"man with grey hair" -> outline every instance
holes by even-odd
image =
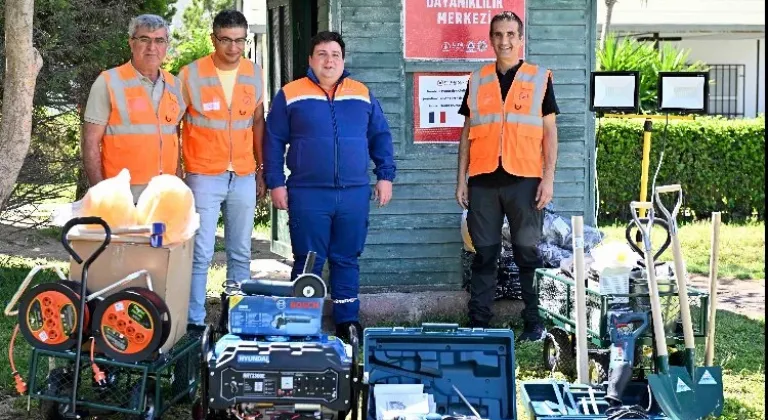
[[[128,30],[131,58],[129,62],[101,73],[92,86],[86,107],[84,118],[82,154],[89,185],[93,186],[104,179],[114,177],[124,168],[130,172],[133,198],[136,203],[142,191],[154,176],[162,174],[180,174],[178,125],[184,113],[185,107],[179,79],[160,68],[166,56],[169,38],[169,28],[164,19],[157,15],[145,14],[131,19]]]

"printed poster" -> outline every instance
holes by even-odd
[[[465,117],[458,113],[462,103],[469,79],[469,73],[453,72],[449,73],[414,73],[414,143],[455,143],[459,141]]]

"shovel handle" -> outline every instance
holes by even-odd
[[[660,210],[667,220],[669,224],[670,231],[670,235],[677,235],[678,232],[676,220],[679,211],[683,200],[683,194],[681,186],[677,183],[672,185],[660,186],[655,188],[655,200]],[[659,195],[669,193],[674,193],[677,192],[677,200],[671,212],[664,205]]]
[[[680,242],[679,231],[676,218],[683,200],[683,191],[679,184],[662,186],[657,187],[654,195],[657,205],[666,218],[669,226],[669,233],[672,240],[672,244],[673,256],[681,314],[681,319],[683,328],[685,348],[691,353],[695,348],[694,338],[690,310],[690,305],[688,301],[687,275]],[[671,212],[665,207],[661,199],[661,195],[667,193],[677,193],[677,201]]]
[[[651,305],[652,319],[657,358],[664,360],[668,360],[668,351],[666,343],[666,339],[660,305],[659,295],[655,272],[655,267],[650,234],[650,228],[653,224],[654,216],[653,204],[650,202],[638,202],[634,201],[630,203],[632,215],[642,235],[645,249],[645,254],[646,270],[650,292],[649,296]],[[641,209],[647,210],[648,220],[647,225],[644,226],[640,221],[637,211]],[[663,367],[664,373],[666,373],[667,367],[667,363],[660,363]]]
[[[717,285],[719,253],[719,234],[721,219],[721,212],[714,212],[712,215],[712,233],[709,277],[710,283],[709,306],[708,320],[707,324],[708,328],[707,332],[705,356],[705,366],[712,366],[714,361],[714,346],[717,302]]]

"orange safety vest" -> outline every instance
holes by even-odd
[[[102,168],[105,178],[115,177],[125,167],[130,171],[132,185],[148,184],[152,177],[162,174],[175,174],[178,166],[178,152],[179,142],[177,128],[184,112],[181,106],[183,98],[175,77],[169,72],[162,70],[165,83],[157,114],[154,110],[151,97],[143,85],[135,68],[130,62],[103,72],[110,97],[111,109],[105,133],[102,140]]]
[[[263,102],[261,70],[252,62],[246,59],[241,59],[229,109],[211,54],[193,62],[183,72],[182,76],[185,86],[188,90],[190,103],[182,127],[182,147],[186,172],[199,174],[212,175],[223,173],[231,163],[235,173],[241,176],[255,172],[256,164],[253,149],[253,123],[255,110]]]
[[[543,120],[541,108],[548,81],[551,74],[549,70],[524,62],[518,70],[504,102],[501,101],[501,88],[496,72],[496,63],[490,63],[471,73],[469,81],[468,106],[470,110],[469,149],[469,176],[494,172],[498,167],[500,156],[503,169],[510,174],[525,177],[543,177]]]

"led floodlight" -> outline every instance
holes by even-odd
[[[591,73],[590,96],[590,111],[594,112],[617,113],[623,112],[634,113],[638,113],[639,109],[639,71],[596,71]]]
[[[659,72],[657,89],[658,99],[658,109],[663,112],[670,113],[706,113],[708,109],[708,92],[709,76],[708,72]]]

